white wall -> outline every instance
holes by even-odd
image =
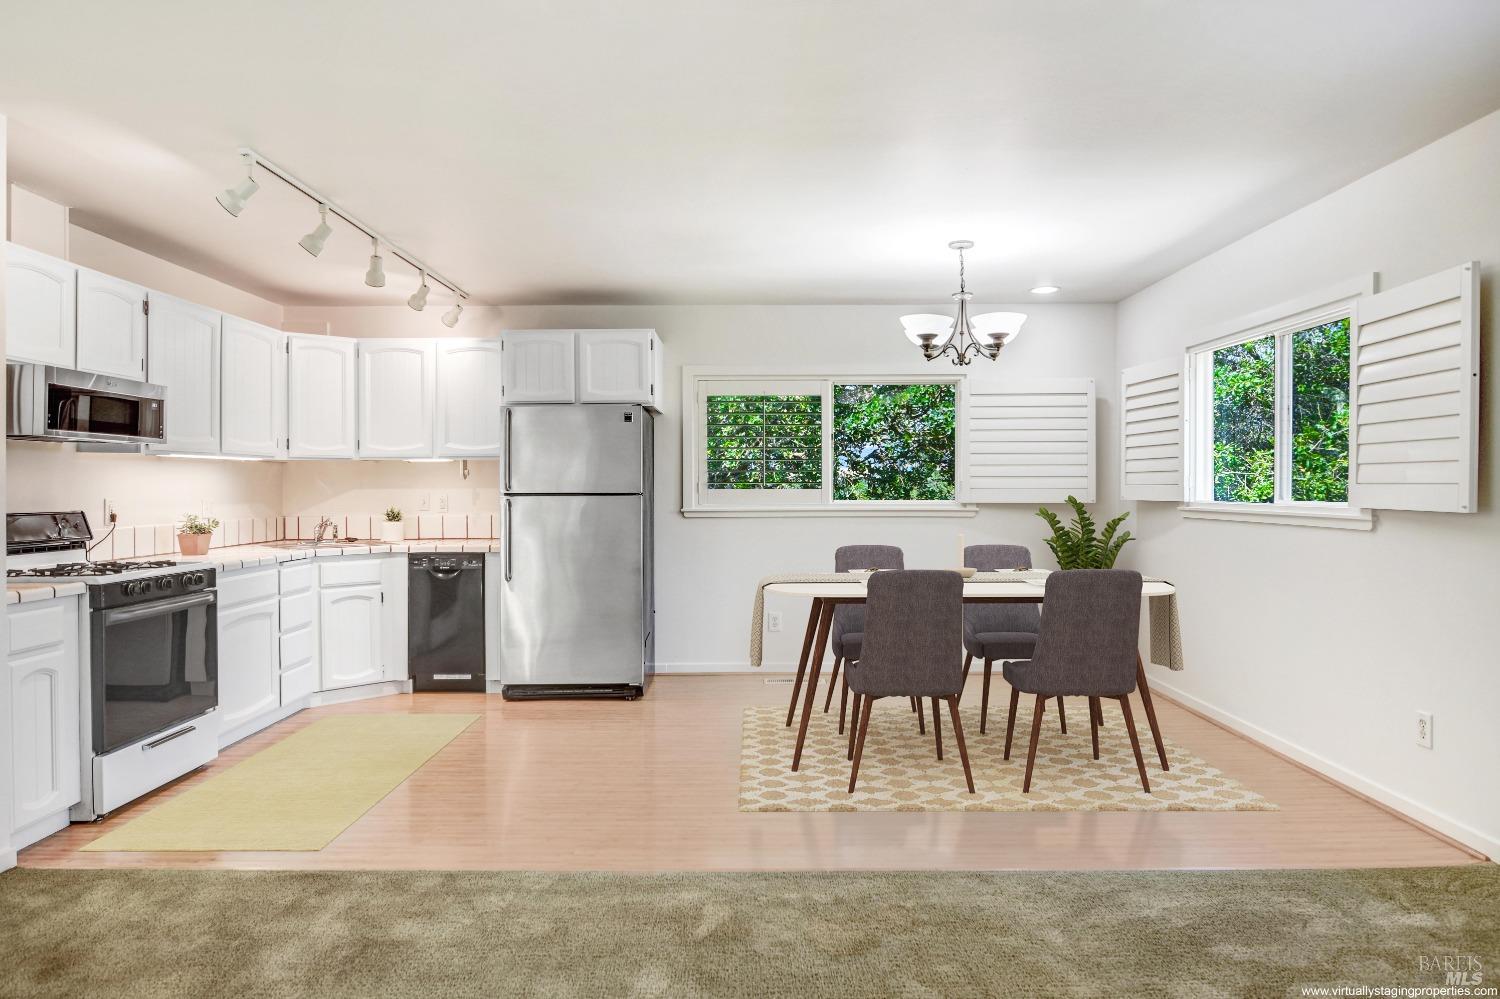
[[[0,739],[0,830],[6,838],[0,848],[0,872],[15,866],[15,852],[9,849],[9,834],[12,827],[12,779],[13,769],[11,739]],[[0,192],[9,192],[7,161],[7,120],[0,114]],[[4,719],[7,730],[12,716],[10,680],[8,674],[0,685],[0,719]],[[4,356],[5,340],[5,268],[0,268],[0,356]],[[7,455],[0,453],[0,515],[11,509],[5,500],[5,488],[7,476]],[[8,233],[8,197],[0,197],[0,233]],[[8,619],[0,617],[0,648],[8,649]]]
[[[1178,354],[1213,325],[1374,270],[1385,289],[1474,258],[1483,262],[1480,512],[1470,515],[1381,512],[1374,532],[1184,520],[1169,503],[1137,503],[1132,562],[1179,583],[1188,667],[1183,673],[1153,672],[1153,683],[1494,856],[1500,856],[1500,612],[1500,516],[1496,510],[1497,353],[1490,339],[1500,327],[1500,182],[1500,113],[1496,113],[1404,158],[1186,268],[1120,303],[1118,364],[1125,366]],[[1415,746],[1415,713],[1433,712],[1434,749]]]
[[[1046,528],[1029,505],[983,507],[976,518],[773,518],[685,519],[681,509],[681,367],[687,365],[762,367],[778,364],[834,373],[855,368],[914,374],[952,372],[947,360],[928,365],[904,337],[898,316],[933,306],[546,306],[468,309],[455,335],[495,335],[503,328],[656,328],[665,350],[665,413],[657,422],[658,667],[664,671],[729,671],[747,669],[749,611],[757,579],[776,572],[831,569],[834,548],[848,543],[890,543],[904,547],[909,567],[954,566],[958,537],[963,532],[968,543],[1008,542],[1029,544],[1039,565],[1051,558],[1041,542]],[[977,371],[1045,376],[1093,376],[1098,382],[1100,440],[1112,441],[1115,427],[1114,306],[1105,305],[975,306],[975,311],[1006,307],[1030,314],[1023,333],[995,365],[975,361]],[[430,308],[421,315],[401,308],[287,308],[287,322],[327,323],[333,335],[434,336],[444,330]],[[784,612],[784,632],[766,637],[765,662],[770,670],[794,667],[807,611],[806,601],[783,601],[768,608]],[[1118,507],[1115,465],[1110,447],[1099,452],[1100,509]],[[320,470],[293,466],[286,471],[289,497]]]
[[[272,516],[282,513],[282,464],[81,453],[72,445],[7,440],[6,451],[13,473],[6,484],[8,510],[84,509],[97,535],[104,533],[104,502],[109,499],[124,526],[176,522],[189,511],[222,518]],[[12,201],[20,207],[7,231],[13,241],[47,253],[64,252],[70,261],[150,288],[273,326],[281,324],[281,306],[68,223],[66,208],[20,189],[12,189]]]

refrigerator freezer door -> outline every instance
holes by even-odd
[[[504,685],[642,685],[644,681],[644,642],[643,501],[641,496],[508,496],[504,501],[500,663]]]
[[[602,404],[565,406],[510,406],[504,411],[502,487],[506,495],[595,493],[626,494],[643,492],[643,438],[649,425],[647,415],[640,406]]]

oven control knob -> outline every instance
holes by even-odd
[[[171,591],[174,587],[174,580],[170,577],[159,577],[156,581],[156,585],[159,590],[166,591]]]
[[[192,573],[192,584],[198,586],[204,585],[206,582],[206,575],[201,572]]]

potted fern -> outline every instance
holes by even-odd
[[[1045,541],[1062,570],[1090,568],[1112,568],[1120,551],[1133,538],[1129,531],[1119,532],[1119,527],[1129,515],[1124,513],[1106,523],[1102,532],[1097,532],[1095,522],[1081,502],[1071,494],[1067,500],[1075,515],[1071,526],[1064,525],[1058,515],[1045,508],[1039,508],[1037,515],[1046,521],[1052,531],[1052,536]]]
[[[384,522],[381,526],[381,540],[390,543],[398,543],[404,539],[403,514],[399,508],[392,506],[385,511]]]
[[[206,555],[209,549],[212,534],[220,525],[220,520],[210,517],[204,517],[194,514],[185,514],[178,532],[177,539],[180,553],[185,556],[199,556]]]

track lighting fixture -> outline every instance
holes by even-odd
[[[456,326],[460,320],[463,310],[463,299],[459,298],[450,309],[441,318],[442,323],[447,327],[452,328]]]
[[[332,234],[330,214],[336,217],[371,240],[371,252],[364,280],[371,289],[386,287],[385,255],[392,256],[420,273],[421,285],[406,301],[415,312],[424,310],[431,290],[429,279],[453,294],[454,304],[440,319],[451,329],[460,321],[468,293],[461,287],[388,239],[380,232],[363,222],[275,163],[265,158],[252,148],[242,147],[238,151],[245,164],[246,176],[244,182],[217,195],[218,203],[233,216],[239,216],[248,199],[258,191],[259,185],[254,175],[257,171],[280,180],[319,206],[319,224],[299,240],[299,245],[314,258],[321,254]]]
[[[216,200],[231,216],[238,217],[245,206],[246,201],[258,191],[259,185],[254,178],[252,173],[255,162],[253,155],[246,154],[243,156],[246,167],[246,179],[238,186],[226,189],[219,194]]]
[[[426,303],[430,290],[427,280],[427,274],[425,270],[421,272],[421,284],[418,290],[413,293],[409,298],[407,304],[414,310],[420,312],[425,308]]]
[[[306,235],[299,241],[299,245],[312,256],[316,257],[322,252],[327,241],[332,232],[327,220],[329,210],[327,204],[319,204],[320,221],[317,227]]]
[[[378,239],[372,237],[372,254],[369,259],[369,265],[365,277],[365,285],[374,288],[383,288],[386,283],[383,260],[379,252],[379,244]]]

